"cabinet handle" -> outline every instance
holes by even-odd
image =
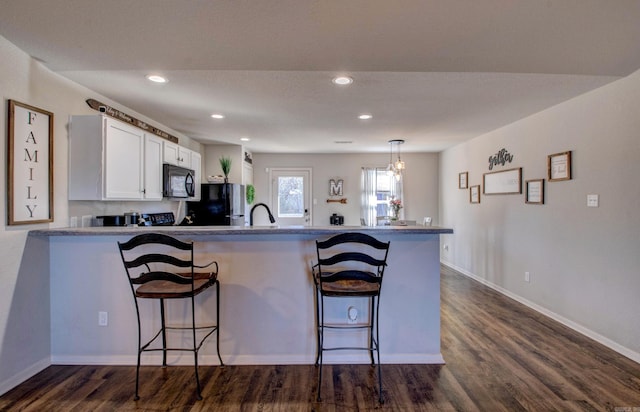
[[[141,192],[144,194],[146,194],[146,189],[143,189]]]

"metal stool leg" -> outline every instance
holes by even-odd
[[[375,347],[377,354],[378,372],[379,394],[379,404],[383,404],[384,402],[382,390],[381,362],[380,361],[380,351],[379,344],[380,346],[379,337],[379,297],[376,300],[376,308],[377,306],[375,321],[376,325],[375,326],[376,335],[375,340]],[[373,308],[373,303],[372,306]]]
[[[320,318],[320,323],[318,329],[318,352],[319,368],[318,375],[317,398],[317,402],[321,402],[321,390],[322,380],[323,358],[323,352],[324,330],[324,313],[323,298],[320,293],[319,300],[321,309]]]
[[[137,357],[136,376],[135,391],[134,400],[136,401],[140,399],[139,394],[139,376],[140,372],[141,354],[142,350],[141,345],[142,345],[141,336],[141,328],[140,315],[137,301],[136,299],[135,304],[137,317],[138,329],[138,350]]]
[[[195,298],[193,295],[191,298],[192,320],[192,331],[193,341],[194,363],[195,377],[196,381],[197,399],[202,401],[201,388],[198,370],[198,351],[196,337],[196,333],[195,310]]]
[[[164,367],[168,366],[166,361],[167,357],[166,332],[165,311],[164,299],[160,299],[161,321],[162,344],[163,349],[163,353],[162,366]]]
[[[316,294],[315,292],[316,325],[315,323],[316,335],[316,343],[317,343],[316,347],[317,351],[316,355],[315,364],[316,368],[319,364],[320,354],[321,350],[320,337],[320,300],[319,291],[317,285],[315,287]]]
[[[374,303],[375,297],[371,297],[369,298],[371,305],[370,309],[369,330],[369,352],[371,364],[373,367],[375,364],[373,350],[374,352],[374,318],[376,313]],[[376,339],[377,341],[377,336]]]
[[[218,357],[220,362],[220,366],[223,367],[225,366],[222,360],[220,352],[220,344],[219,346],[220,338],[220,283],[216,280],[215,284],[216,290],[216,348]]]

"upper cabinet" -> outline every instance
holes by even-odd
[[[154,136],[147,135],[143,130],[102,115],[90,115],[86,116],[72,116],[70,121],[69,146],[69,200],[162,200],[162,140]]]
[[[195,189],[195,193],[194,197],[189,199],[191,201],[198,201],[201,197],[201,189],[200,185],[202,180],[201,177],[202,173],[201,156],[199,153],[178,145],[172,142],[164,141],[163,144],[163,162],[166,163],[194,170]]]
[[[163,141],[163,157],[164,163],[170,164],[183,167],[190,168],[191,162],[191,157],[192,151],[177,144],[167,141]]]
[[[144,157],[144,189],[143,194],[146,200],[162,200],[163,196],[163,175],[162,171],[163,157],[163,143],[164,139],[152,134],[145,134]]]

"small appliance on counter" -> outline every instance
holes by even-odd
[[[192,224],[200,226],[244,226],[245,186],[238,184],[225,183],[219,184],[217,183],[201,184],[201,200],[198,202],[187,202],[187,211],[186,215],[190,217]]]
[[[97,220],[102,222],[102,226],[108,227],[123,226],[170,226],[175,224],[175,218],[173,212],[154,213],[146,214],[140,214],[136,212],[129,212],[122,215],[112,215],[96,216]]]
[[[334,214],[330,216],[330,225],[344,225],[344,216],[335,214],[334,212]]]

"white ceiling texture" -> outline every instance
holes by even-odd
[[[243,144],[253,152],[305,153],[387,152],[389,139],[406,139],[403,151],[438,151],[493,130],[625,76],[640,68],[640,0],[203,0],[0,0],[0,34],[54,71],[202,143]],[[347,74],[355,80],[348,86],[336,86],[330,81],[337,74]],[[170,80],[164,85],[152,84],[144,77],[151,73],[163,74]],[[363,112],[374,116],[367,121],[356,118]],[[211,119],[211,113],[224,113],[224,120]]]

